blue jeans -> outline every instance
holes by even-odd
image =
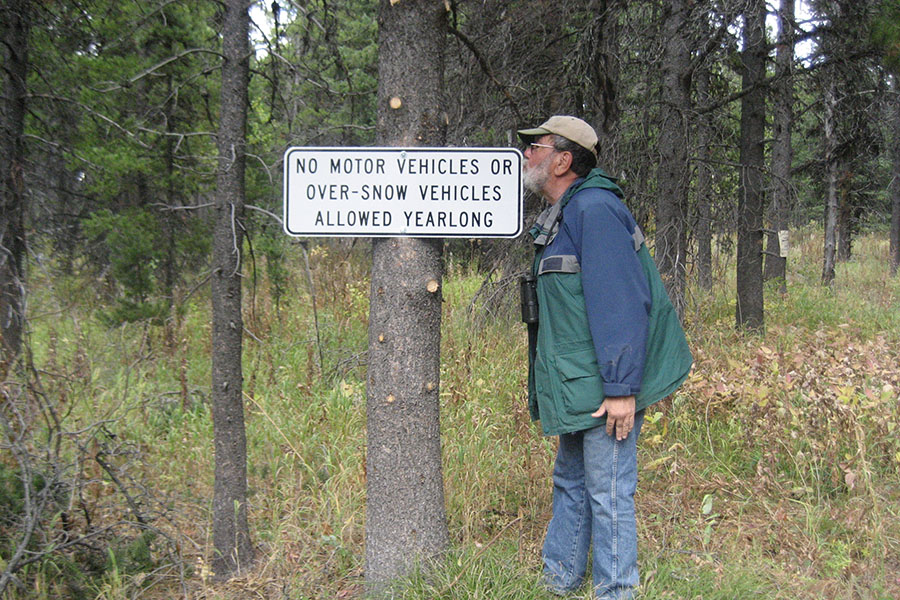
[[[592,573],[594,590],[597,600],[630,599],[639,581],[637,562],[637,535],[633,497],[637,481],[636,443],[643,420],[643,410],[635,415],[634,428],[625,440],[619,441],[607,434],[604,426],[560,436],[553,476],[553,513],[543,547],[544,582],[554,592],[563,594],[579,588],[585,577],[589,551],[593,543]]]

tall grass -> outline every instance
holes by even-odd
[[[900,281],[888,278],[885,239],[873,234],[857,241],[855,260],[840,265],[834,286],[823,289],[818,280],[820,238],[807,231],[794,240],[786,296],[766,290],[766,333],[750,336],[734,330],[734,282],[722,282],[712,291],[691,290],[686,326],[697,363],[687,383],[673,397],[649,410],[639,445],[640,478],[637,497],[643,598],[848,598],[900,598],[900,439],[898,435],[900,375]],[[310,258],[316,290],[316,316],[298,253],[290,294],[276,307],[263,281],[248,294],[244,364],[252,534],[260,559],[239,578],[218,584],[209,577],[213,450],[209,400],[209,311],[207,299],[196,296],[167,331],[139,325],[103,330],[79,281],[35,280],[31,341],[36,362],[55,393],[66,393],[72,422],[108,421],[118,437],[141,451],[130,467],[167,510],[153,525],[178,543],[179,568],[166,570],[158,559],[154,571],[126,570],[114,562],[85,585],[90,598],[357,598],[362,590],[365,502],[365,361],[367,312],[367,255],[360,244],[314,247]],[[444,283],[441,381],[443,468],[452,547],[442,566],[399,585],[395,598],[547,598],[538,586],[542,537],[550,514],[550,476],[555,440],[544,438],[529,420],[526,405],[526,338],[512,302],[485,304],[484,274],[466,265],[449,264]],[[52,560],[23,574],[32,588],[7,592],[10,599],[65,597]],[[487,284],[497,291],[505,282],[497,275]]]

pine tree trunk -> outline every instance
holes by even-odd
[[[0,9],[0,19],[2,30],[2,104],[0,130],[0,377],[16,362],[21,351],[25,301],[25,252],[26,248],[24,176],[25,160],[23,139],[26,108],[26,81],[28,66],[28,39],[30,24],[30,0],[7,0]]]
[[[663,15],[663,34],[666,41],[662,59],[662,84],[661,125],[659,143],[658,189],[656,219],[655,259],[669,295],[679,315],[683,315],[685,277],[687,200],[690,170],[688,163],[688,115],[690,108],[690,48],[684,35],[688,13],[687,3],[682,0],[674,0],[665,5],[668,12]]]
[[[697,272],[698,284],[701,289],[712,290],[712,176],[713,170],[708,161],[711,155],[711,142],[713,135],[712,127],[707,119],[700,119],[697,125],[697,151],[698,157],[696,187],[696,198],[697,220],[695,232],[697,243]],[[696,81],[699,104],[706,105],[710,103],[710,71],[706,68],[701,68],[697,73]]]
[[[788,230],[792,205],[791,167],[793,156],[792,148],[793,94],[792,72],[794,49],[793,35],[794,7],[794,0],[782,0],[778,15],[779,29],[779,36],[776,54],[776,72],[777,82],[774,89],[773,107],[774,107],[771,169],[773,181],[772,186],[773,192],[771,210],[771,231],[768,236],[765,264],[765,280],[777,279],[782,293],[786,293],[786,271],[787,259],[783,257],[778,232]]]
[[[439,557],[449,545],[444,503],[439,422],[439,391],[442,255],[442,239],[391,238],[374,240],[370,303],[367,402],[367,432],[366,585],[375,594],[390,582]],[[378,146],[442,146],[445,141],[446,117],[442,110],[446,7],[440,0],[394,2],[381,0],[379,23]]]
[[[618,100],[620,43],[619,38],[620,27],[619,22],[623,4],[622,0],[591,0],[588,6],[591,15],[595,15],[590,32],[592,48],[591,59],[591,77],[593,81],[594,93],[588,100],[592,105],[598,136],[601,141],[598,145],[598,163],[605,169],[614,175],[621,168],[619,153],[620,108]]]
[[[826,197],[824,231],[824,252],[822,282],[829,286],[835,278],[835,271],[837,236],[838,191],[838,178],[839,166],[834,155],[835,144],[834,118],[836,100],[832,83],[828,83],[825,90],[823,123],[825,154],[824,160],[826,169]]]
[[[891,183],[892,213],[890,235],[890,271],[892,275],[896,276],[900,267],[900,85],[895,76],[892,81],[891,98],[892,96],[891,109],[892,132],[893,138],[891,147],[892,163],[893,167]]]
[[[855,219],[854,208],[851,204],[850,191],[852,179],[848,172],[841,172],[840,176],[838,196],[839,200],[838,207],[837,261],[842,262],[850,260],[852,253],[852,239],[854,232],[854,223]]]
[[[223,30],[223,56],[220,119],[217,143],[219,156],[213,249],[212,302],[212,412],[214,429],[215,469],[213,508],[213,540],[215,555],[212,562],[215,576],[224,578],[249,566],[253,558],[253,548],[250,540],[247,511],[246,450],[242,392],[242,333],[241,252],[243,233],[245,153],[249,65],[249,18],[247,0],[226,0]]]
[[[765,43],[765,23],[766,9],[764,0],[749,0],[745,19],[742,84],[743,90],[749,90],[743,97],[741,103],[740,178],[738,192],[737,293],[736,323],[738,327],[753,330],[761,330],[764,326],[762,263],[763,238],[764,190],[763,172],[764,160],[765,109],[766,97],[762,85],[765,75],[766,48]]]

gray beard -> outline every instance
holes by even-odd
[[[523,184],[525,188],[539,196],[543,195],[545,186],[549,179],[549,173],[547,167],[550,156],[548,156],[540,163],[534,167],[529,169],[527,168],[523,169]]]

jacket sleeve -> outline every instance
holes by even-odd
[[[570,203],[577,214],[566,222],[574,224],[571,232],[582,270],[582,282],[588,321],[606,396],[625,396],[639,393],[643,374],[651,299],[649,285],[634,247],[633,235],[636,226],[632,216],[615,195],[604,190],[586,190],[585,195],[577,194]]]

